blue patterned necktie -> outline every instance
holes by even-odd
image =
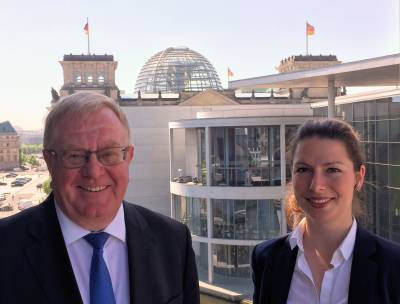
[[[115,304],[115,299],[111,280],[110,275],[108,271],[107,266],[103,257],[103,247],[105,243],[109,236],[110,235],[104,232],[100,232],[98,233],[93,233],[87,234],[84,238],[93,248],[93,253],[91,262],[90,273],[90,304]]]

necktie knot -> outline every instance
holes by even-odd
[[[98,232],[96,233],[92,233],[88,234],[83,238],[96,250],[102,250],[107,239],[108,239],[109,235],[108,233],[104,232]]]

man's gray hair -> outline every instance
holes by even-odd
[[[58,123],[62,117],[69,115],[76,115],[83,118],[87,117],[88,115],[97,111],[103,108],[108,108],[114,112],[127,132],[129,142],[130,140],[130,128],[126,116],[114,100],[104,95],[98,93],[84,92],[79,92],[60,99],[48,114],[45,121],[44,138],[44,149],[50,149],[52,143],[54,131],[55,131]]]

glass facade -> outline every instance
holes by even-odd
[[[197,138],[198,156],[198,160],[197,164],[198,168],[198,172],[199,182],[204,185],[207,183],[206,178],[207,171],[206,168],[206,150],[205,133],[205,129],[203,128],[201,129],[197,129]]]
[[[360,133],[365,151],[367,163],[365,191],[362,203],[366,212],[367,217],[365,225],[370,230],[385,238],[398,242],[400,242],[400,103],[398,97],[385,98],[336,106],[336,111],[337,115],[342,117],[348,122]],[[327,107],[314,109],[314,115],[319,116],[327,116]]]
[[[280,235],[280,225],[281,205],[280,201],[272,200],[237,200],[211,199],[212,208],[213,238],[256,240],[270,239]]]
[[[207,281],[208,279],[208,244],[203,242],[198,242],[194,241],[193,240],[192,245],[195,255],[197,269],[198,271],[199,279],[203,281]]]
[[[213,257],[212,262],[213,270],[215,274],[230,277],[251,278],[251,254],[254,247],[252,246],[225,245],[220,244],[213,244]]]
[[[256,126],[254,127],[229,127],[211,128],[211,180],[212,186],[277,186],[281,185],[281,175],[280,166],[281,162],[280,151],[280,126]]]
[[[173,200],[175,212],[174,218],[179,221],[187,225],[193,235],[207,237],[207,204],[206,199],[202,198],[186,197],[175,195],[173,195]]]
[[[292,139],[295,135],[299,126],[300,125],[286,125],[285,128],[285,152],[287,156],[285,157],[288,157],[287,153],[288,153],[290,146],[291,141]],[[291,179],[291,165],[290,161],[286,161],[285,167],[286,169],[286,182],[289,182]]]
[[[148,60],[142,68],[138,77],[135,88],[135,92],[150,93],[176,93],[184,91],[201,91],[211,89],[218,90],[222,90],[220,79],[215,69],[209,61],[200,54],[188,48],[183,47],[181,48],[168,48],[157,53]]]
[[[273,125],[215,126],[175,126],[172,133],[172,138],[184,138],[184,149],[178,148],[175,155],[172,149],[172,166],[184,166],[184,173],[195,176],[198,182],[194,183],[192,178],[189,182],[181,182],[182,185],[173,184],[173,191],[186,194],[187,196],[172,194],[172,201],[175,218],[188,226],[193,236],[193,247],[200,279],[204,281],[227,287],[240,286],[241,292],[248,293],[252,291],[250,262],[252,250],[257,243],[280,236],[283,228],[282,219],[282,201],[284,193],[282,178],[283,152],[281,146],[286,137],[290,139],[296,131],[299,125],[286,125],[279,122]],[[178,132],[184,129],[184,135]]]

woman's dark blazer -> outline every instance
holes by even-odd
[[[348,303],[380,303],[400,303],[400,245],[386,240],[358,227],[357,230],[350,279]],[[252,256],[252,262],[254,290],[253,304],[281,303],[286,303],[297,256],[298,246],[291,250],[288,236],[287,236],[263,242],[255,247]]]

